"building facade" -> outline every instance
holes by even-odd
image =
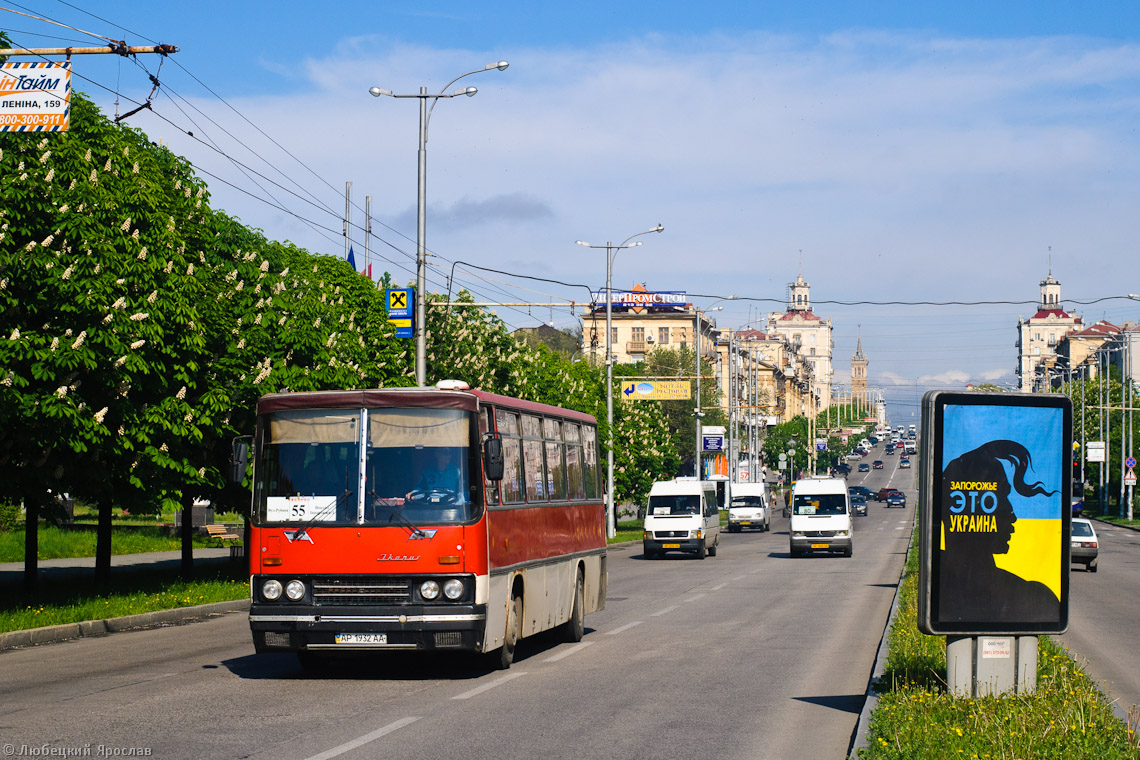
[[[830,319],[825,320],[813,313],[810,300],[810,286],[800,274],[788,287],[788,302],[785,312],[769,314],[766,333],[783,339],[797,356],[810,366],[811,393],[818,401],[817,411],[822,411],[831,405],[833,372],[832,363],[833,351],[832,324]]]
[[[1019,390],[1026,393],[1050,388],[1050,374],[1055,370],[1058,358],[1058,346],[1067,334],[1083,330],[1082,317],[1065,312],[1061,299],[1061,283],[1053,278],[1050,270],[1047,279],[1040,281],[1040,298],[1036,313],[1028,319],[1018,318],[1018,360],[1017,369]]]

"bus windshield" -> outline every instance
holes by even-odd
[[[842,515],[847,513],[846,496],[842,494],[801,494],[795,496],[793,508],[794,515]]]
[[[474,419],[472,413],[461,410],[423,408],[367,409],[367,429],[361,434],[362,410],[312,410],[284,411],[268,415],[263,424],[256,498],[259,523],[309,523],[320,525],[452,524],[471,521],[476,516],[470,472],[479,465],[472,461],[471,431]]]
[[[733,496],[730,503],[730,507],[760,507],[767,506],[762,496],[748,495],[746,496]]]
[[[684,515],[691,515],[700,514],[700,495],[656,495],[650,496],[647,514],[657,516]]]

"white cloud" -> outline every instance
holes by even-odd
[[[371,36],[347,38],[327,54],[310,56],[299,69],[305,84],[286,96],[231,99],[233,105],[316,172],[315,178],[212,100],[194,102],[292,178],[288,181],[218,133],[225,150],[307,197],[309,204],[273,188],[280,203],[326,228],[319,233],[210,179],[214,202],[269,235],[323,252],[340,253],[344,182],[351,179],[356,203],[371,194],[373,216],[401,232],[373,228],[401,251],[384,254],[405,263],[414,249],[418,110],[416,99],[370,98],[372,84],[410,95],[424,83],[434,93],[452,77],[502,57],[511,68],[473,75],[454,85],[477,85],[479,95],[442,100],[432,112],[427,150],[427,242],[441,267],[454,259],[597,286],[605,279],[604,255],[585,254],[573,241],[613,242],[662,222],[666,232],[615,258],[614,286],[649,280],[655,288],[779,299],[801,265],[816,300],[1033,300],[1050,245],[1065,298],[1115,294],[1104,267],[1131,258],[1140,232],[1140,156],[1133,132],[1140,105],[1140,48],[1073,38],[978,41],[876,32],[841,32],[816,40],[759,33],[682,38],[646,37],[621,44],[502,51],[434,49]],[[850,344],[836,346],[836,365],[854,350],[853,322],[862,322],[875,384],[915,387],[915,378],[960,386],[972,378],[996,379],[994,365],[1014,366],[1015,308],[982,310],[995,327],[988,332],[906,331],[884,306],[842,311]],[[221,158],[143,112],[139,124],[205,168],[256,194],[264,194]],[[739,301],[717,319],[723,325],[742,324],[775,304]],[[525,311],[498,310],[507,319],[530,325]],[[550,285],[551,295],[580,299],[580,294]]]

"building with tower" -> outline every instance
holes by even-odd
[[[787,308],[784,313],[773,313],[768,316],[767,333],[784,339],[795,353],[810,369],[812,390],[817,412],[828,408],[832,402],[832,362],[833,344],[831,319],[825,320],[813,313],[810,300],[810,286],[799,273],[795,282],[789,283]]]
[[[856,351],[851,360],[851,378],[852,394],[854,398],[861,399],[865,406],[869,400],[867,388],[867,368],[869,363],[863,352],[860,333],[858,338]]]
[[[1050,269],[1047,278],[1040,282],[1040,297],[1036,313],[1028,319],[1018,318],[1018,362],[1016,370],[1018,377],[1020,391],[1048,390],[1050,383],[1049,373],[1057,363],[1059,346],[1063,338],[1070,333],[1083,330],[1082,317],[1065,312],[1061,299],[1061,283],[1053,278]]]

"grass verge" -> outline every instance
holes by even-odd
[[[245,598],[249,596],[248,569],[244,562],[231,562],[202,572],[200,578],[190,582],[181,581],[176,571],[117,572],[107,587],[97,587],[88,579],[70,579],[58,582],[40,581],[40,592],[34,600],[25,596],[16,588],[0,588],[0,633],[70,623],[119,617],[149,612]]]
[[[1140,757],[1140,742],[1134,730],[1115,717],[1110,702],[1068,654],[1047,636],[1039,637],[1037,693],[1003,698],[958,698],[947,694],[945,682],[945,637],[922,635],[917,628],[917,596],[918,564],[917,551],[911,551],[902,583],[897,614],[888,636],[888,657],[880,684],[880,699],[870,718],[868,746],[858,751],[859,759],[906,758],[937,760],[944,758],[999,759],[1113,760]]]
[[[38,528],[38,559],[89,557],[95,555],[97,538],[95,531],[75,531],[44,524]],[[160,528],[137,527],[130,530],[112,531],[112,554],[131,554],[135,553],[180,550],[181,543],[179,538]],[[24,560],[25,531],[21,529],[0,534],[0,562],[20,562]],[[223,546],[220,540],[196,536],[193,543],[195,547]]]

